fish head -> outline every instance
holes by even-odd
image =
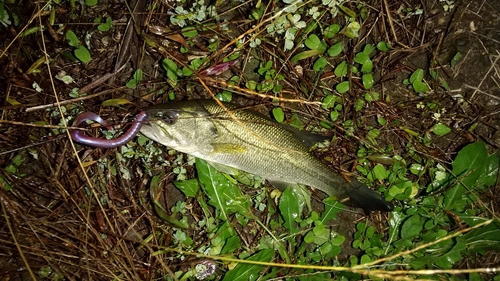
[[[209,114],[204,108],[196,105],[197,104],[180,106],[176,103],[168,103],[156,106],[145,109],[147,118],[140,131],[145,136],[161,144],[176,150],[189,154],[196,155],[201,152],[205,153],[213,150],[212,143],[217,136],[217,131],[213,123],[210,121]]]

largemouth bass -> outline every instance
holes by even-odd
[[[367,212],[375,210],[388,211],[393,210],[393,205],[365,185],[354,179],[348,181],[328,167],[317,158],[311,154],[309,144],[301,138],[301,134],[311,134],[276,122],[262,114],[249,109],[241,109],[241,106],[229,103],[223,103],[225,109],[213,100],[193,100],[189,101],[168,103],[150,107],[145,110],[148,119],[141,127],[140,132],[150,139],[176,150],[213,163],[224,165],[257,175],[272,182],[307,185],[318,189],[331,196],[335,196],[340,200],[347,200],[347,204],[362,208]]]

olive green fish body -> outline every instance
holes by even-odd
[[[193,101],[169,103],[151,107],[146,110],[149,122],[143,125],[141,132],[146,136],[162,144],[177,150],[211,162],[236,168],[259,176],[271,181],[308,185],[321,190],[329,195],[333,195],[340,199],[348,198],[356,205],[368,211],[377,209],[387,211],[393,206],[377,194],[354,179],[350,182],[346,181],[343,177],[329,168],[318,159],[310,153],[308,145],[299,137],[300,131],[281,125],[261,114],[249,109],[243,109],[239,106],[228,103],[223,104],[226,109],[213,100],[197,100]]]

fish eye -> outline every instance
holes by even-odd
[[[159,112],[161,113],[157,113],[156,116],[157,118],[162,120],[163,121],[167,124],[174,124],[176,122],[176,118],[173,116],[172,116],[167,112]]]

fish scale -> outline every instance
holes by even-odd
[[[362,208],[367,212],[374,210],[390,211],[393,207],[391,203],[387,202],[378,194],[353,178],[350,182],[328,167],[311,153],[308,146],[300,139],[300,134],[311,134],[303,131],[299,131],[278,123],[259,113],[249,109],[242,109],[237,105],[229,103],[223,103],[225,109],[213,100],[196,100],[192,101],[166,103],[145,109],[148,119],[141,129],[141,133],[155,141],[174,149],[214,163],[239,169],[274,182],[309,185],[341,200],[347,199],[350,204]]]

